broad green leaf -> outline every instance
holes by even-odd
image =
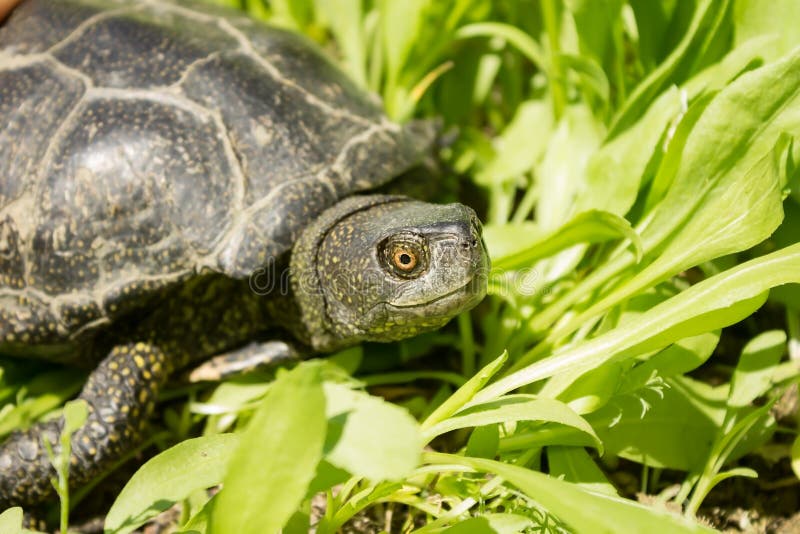
[[[504,365],[508,357],[508,353],[504,352],[499,356],[488,364],[472,377],[456,391],[432,413],[423,422],[420,428],[425,432],[435,425],[445,420],[458,411],[462,409]]]
[[[479,426],[475,428],[471,434],[467,443],[465,453],[467,456],[488,458],[494,458],[498,452],[499,440],[499,427],[496,423],[491,425]]]
[[[750,405],[757,398],[765,394],[773,384],[772,379],[774,368],[778,363],[785,352],[787,339],[785,332],[778,330],[772,330],[761,333],[750,341],[743,350],[731,380],[731,389],[727,403],[731,407],[742,407]]]
[[[653,525],[658,525],[658,533],[709,533],[714,531],[685,518],[665,511],[647,507],[629,500],[587,491],[577,486],[522,467],[485,459],[463,457],[433,452],[424,454],[424,461],[434,464],[462,464],[503,478],[555,515],[575,531],[600,534],[616,534],[620,532],[651,532]]]
[[[317,362],[305,362],[290,371],[278,376],[250,421],[230,462],[223,489],[217,497],[212,520],[213,530],[219,532],[234,531],[244,533],[276,532],[285,525],[302,500],[322,458],[327,423],[325,416],[326,403],[322,385],[323,366]]]
[[[332,464],[353,474],[374,481],[399,479],[409,474],[419,463],[419,457],[423,444],[418,425],[406,410],[365,393],[338,384],[326,383],[324,387],[327,417],[330,421],[328,441],[325,446],[325,459]]]
[[[12,507],[0,513],[0,532],[7,534],[18,534],[22,533],[23,510],[19,507]]]
[[[644,213],[650,213],[663,199],[669,190],[679,169],[687,139],[716,93],[708,92],[699,96],[680,117],[678,124],[674,126],[674,130],[669,138],[665,153],[650,186],[644,208]]]
[[[681,92],[673,88],[662,93],[654,103],[650,105],[639,120],[624,132],[606,141],[589,159],[586,169],[587,186],[594,194],[581,196],[577,200],[577,209],[584,210],[592,208],[604,210],[620,215],[625,214],[631,207],[635,200],[648,165],[652,159],[659,158],[662,150],[661,141],[670,122],[681,113]]]
[[[628,395],[616,398],[598,411],[586,416],[595,429],[610,453],[648,466],[684,470],[698,469],[704,464],[710,452],[717,431],[720,427],[725,414],[725,391],[711,388],[702,383],[681,377],[667,380],[668,385],[659,393],[642,391],[635,395]]]
[[[535,222],[527,220],[519,222],[500,224],[486,223],[483,228],[483,235],[492,264],[493,269],[497,268],[497,261],[505,261],[504,258],[535,247],[544,239],[552,233],[542,231]]]
[[[786,142],[780,142],[761,159],[750,171],[735,181],[725,183],[725,187],[709,193],[706,200],[669,241],[659,258],[589,308],[574,320],[572,324],[577,325],[644,289],[697,264],[756,245],[770,235],[782,220],[782,198],[780,186],[780,158],[786,146]],[[659,224],[658,214],[671,207],[678,208],[670,196],[671,191],[656,211],[656,219],[642,233],[643,242],[650,235],[647,230]]]
[[[502,255],[492,255],[493,269],[517,269],[530,266],[540,259],[551,256],[560,251],[578,244],[587,243],[597,243],[617,239],[628,239],[636,251],[641,254],[641,240],[628,221],[621,217],[612,213],[595,210],[591,210],[578,214],[565,224],[533,243],[527,244],[523,243],[524,249]],[[492,233],[501,233],[513,225],[499,226],[492,229],[487,237],[489,239]]]
[[[518,107],[514,117],[502,133],[493,140],[495,154],[491,161],[474,176],[475,183],[486,186],[493,185],[517,179],[522,175],[529,172],[544,154],[553,125],[552,111],[549,105],[540,100],[525,101]]]
[[[566,481],[574,483],[587,490],[613,496],[618,495],[616,488],[609,481],[588,453],[584,447],[556,446],[546,448],[550,475]]]
[[[602,146],[590,159],[587,165],[587,184],[593,194],[577,198],[577,210],[594,208],[622,215],[631,208],[642,184],[647,182],[655,171],[654,164],[660,161],[671,123],[682,116],[685,111],[684,106],[695,107],[695,99],[707,91],[714,92],[724,87],[731,79],[758,62],[769,45],[768,40],[758,39],[744,44],[733,51],[719,63],[707,69],[693,78],[682,88],[671,87],[662,92],[646,109],[641,117],[623,132],[606,140]],[[674,140],[681,141],[680,136],[685,135],[679,125],[669,143],[671,148]],[[671,184],[672,176],[662,176],[658,183],[658,188]],[[664,193],[650,192],[649,199],[661,198]],[[681,154],[675,154],[669,164],[679,163]],[[683,128],[694,125],[694,117],[690,116]],[[705,108],[705,102],[695,110],[700,111]],[[658,172],[665,174],[667,169]]]
[[[800,44],[800,36],[792,23],[800,18],[800,4],[794,0],[736,0],[734,11],[734,41],[736,45],[752,38],[765,35],[775,36],[773,57],[777,57],[782,54],[787,53]]]
[[[755,245],[770,235],[782,220],[781,160],[789,139],[783,131],[793,120],[793,114],[767,105],[764,111],[765,125],[753,121],[752,85],[763,91],[770,90],[762,85],[768,81],[781,84],[774,76],[792,68],[785,64],[775,71],[764,68],[745,75],[719,94],[707,107],[689,137],[679,171],[663,201],[657,207],[654,215],[639,232],[647,255],[660,253],[657,259],[571,320],[549,334],[552,339],[559,339],[584,323],[640,291],[699,263]],[[594,289],[607,278],[629,267],[633,261],[632,254],[623,252],[584,279],[583,292]],[[582,292],[574,291],[532,320],[532,326],[537,332],[547,327]],[[773,141],[762,153],[753,152],[752,145],[732,152],[729,145],[747,141],[756,146],[762,146],[765,139]],[[800,50],[793,58],[794,74],[800,84]],[[746,126],[732,128],[730,122],[738,113],[741,122],[751,122]],[[712,153],[707,146],[698,149],[693,143],[715,144],[719,142],[723,142]],[[796,88],[780,85],[785,97],[791,99]],[[800,132],[800,115],[793,126]],[[697,176],[707,177],[698,181]],[[737,139],[725,139],[726,135]]]
[[[605,133],[603,125],[596,120],[589,109],[582,105],[571,105],[565,108],[565,112],[551,136],[541,164],[536,168],[536,178],[539,191],[536,214],[536,221],[544,230],[555,230],[576,214],[581,203],[578,199],[584,196],[593,196],[595,192],[587,187],[585,178],[587,161],[600,144]],[[608,188],[608,183],[603,186]]]
[[[106,516],[105,523],[105,531],[122,534],[133,531],[145,522],[197,490],[211,487],[221,483],[227,469],[228,461],[240,440],[240,436],[235,434],[221,434],[186,440],[161,453],[148,461],[134,474],[120,493]]]
[[[764,303],[768,288],[800,281],[800,243],[744,263],[698,283],[646,312],[623,327],[612,330],[582,343],[558,349],[550,356],[499,380],[476,395],[472,402],[477,403],[493,399],[517,388],[565,372],[581,373],[612,359],[625,359],[665,347],[677,340],[702,334],[734,323],[749,315]]]
[[[551,399],[532,399],[526,396],[510,396],[484,403],[474,404],[468,408],[426,429],[423,433],[426,443],[437,436],[456,429],[482,426],[497,423],[511,423],[519,421],[531,421],[547,423],[556,423],[572,427],[586,433],[594,439],[596,448],[602,452],[602,443],[597,437],[591,426],[564,403]]]
[[[621,393],[630,393],[645,386],[651,377],[667,378],[673,376],[684,374],[697,368],[708,360],[716,348],[720,338],[720,331],[710,331],[700,335],[684,338],[658,352],[632,369],[625,375],[623,384],[619,387]]]

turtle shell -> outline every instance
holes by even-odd
[[[308,40],[289,32],[263,25],[233,12],[174,3],[139,0],[26,0],[0,30],[0,351],[18,345],[45,345],[73,338],[83,331],[106,327],[122,310],[144,305],[162,290],[210,270],[241,280],[289,250],[304,226],[343,197],[379,186],[420,161],[431,136],[387,121],[377,100],[354,85]]]

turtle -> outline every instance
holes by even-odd
[[[0,29],[0,354],[13,358],[46,360],[89,370],[79,397],[88,405],[88,420],[71,436],[70,485],[77,488],[113,464],[143,435],[159,391],[170,376],[207,360],[246,363],[323,354],[366,341],[389,342],[439,328],[456,315],[475,306],[486,295],[489,261],[476,212],[461,203],[437,204],[382,190],[430,157],[436,130],[425,122],[395,123],[387,118],[378,99],[350,80],[316,44],[292,32],[256,21],[239,12],[198,3],[157,0],[25,0]],[[0,446],[0,509],[14,505],[34,506],[53,497],[46,440],[57,454],[64,420],[54,419],[11,434]]]

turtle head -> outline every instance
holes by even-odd
[[[346,199],[325,212],[305,230],[292,253],[292,285],[310,345],[317,350],[323,351],[363,341],[393,341],[440,327],[456,315],[475,306],[486,295],[489,261],[481,236],[481,225],[472,209],[460,204],[438,205],[392,196],[373,195]]]

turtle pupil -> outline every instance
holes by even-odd
[[[408,265],[412,261],[410,256],[407,254],[402,254],[400,257],[400,262],[404,265]]]

